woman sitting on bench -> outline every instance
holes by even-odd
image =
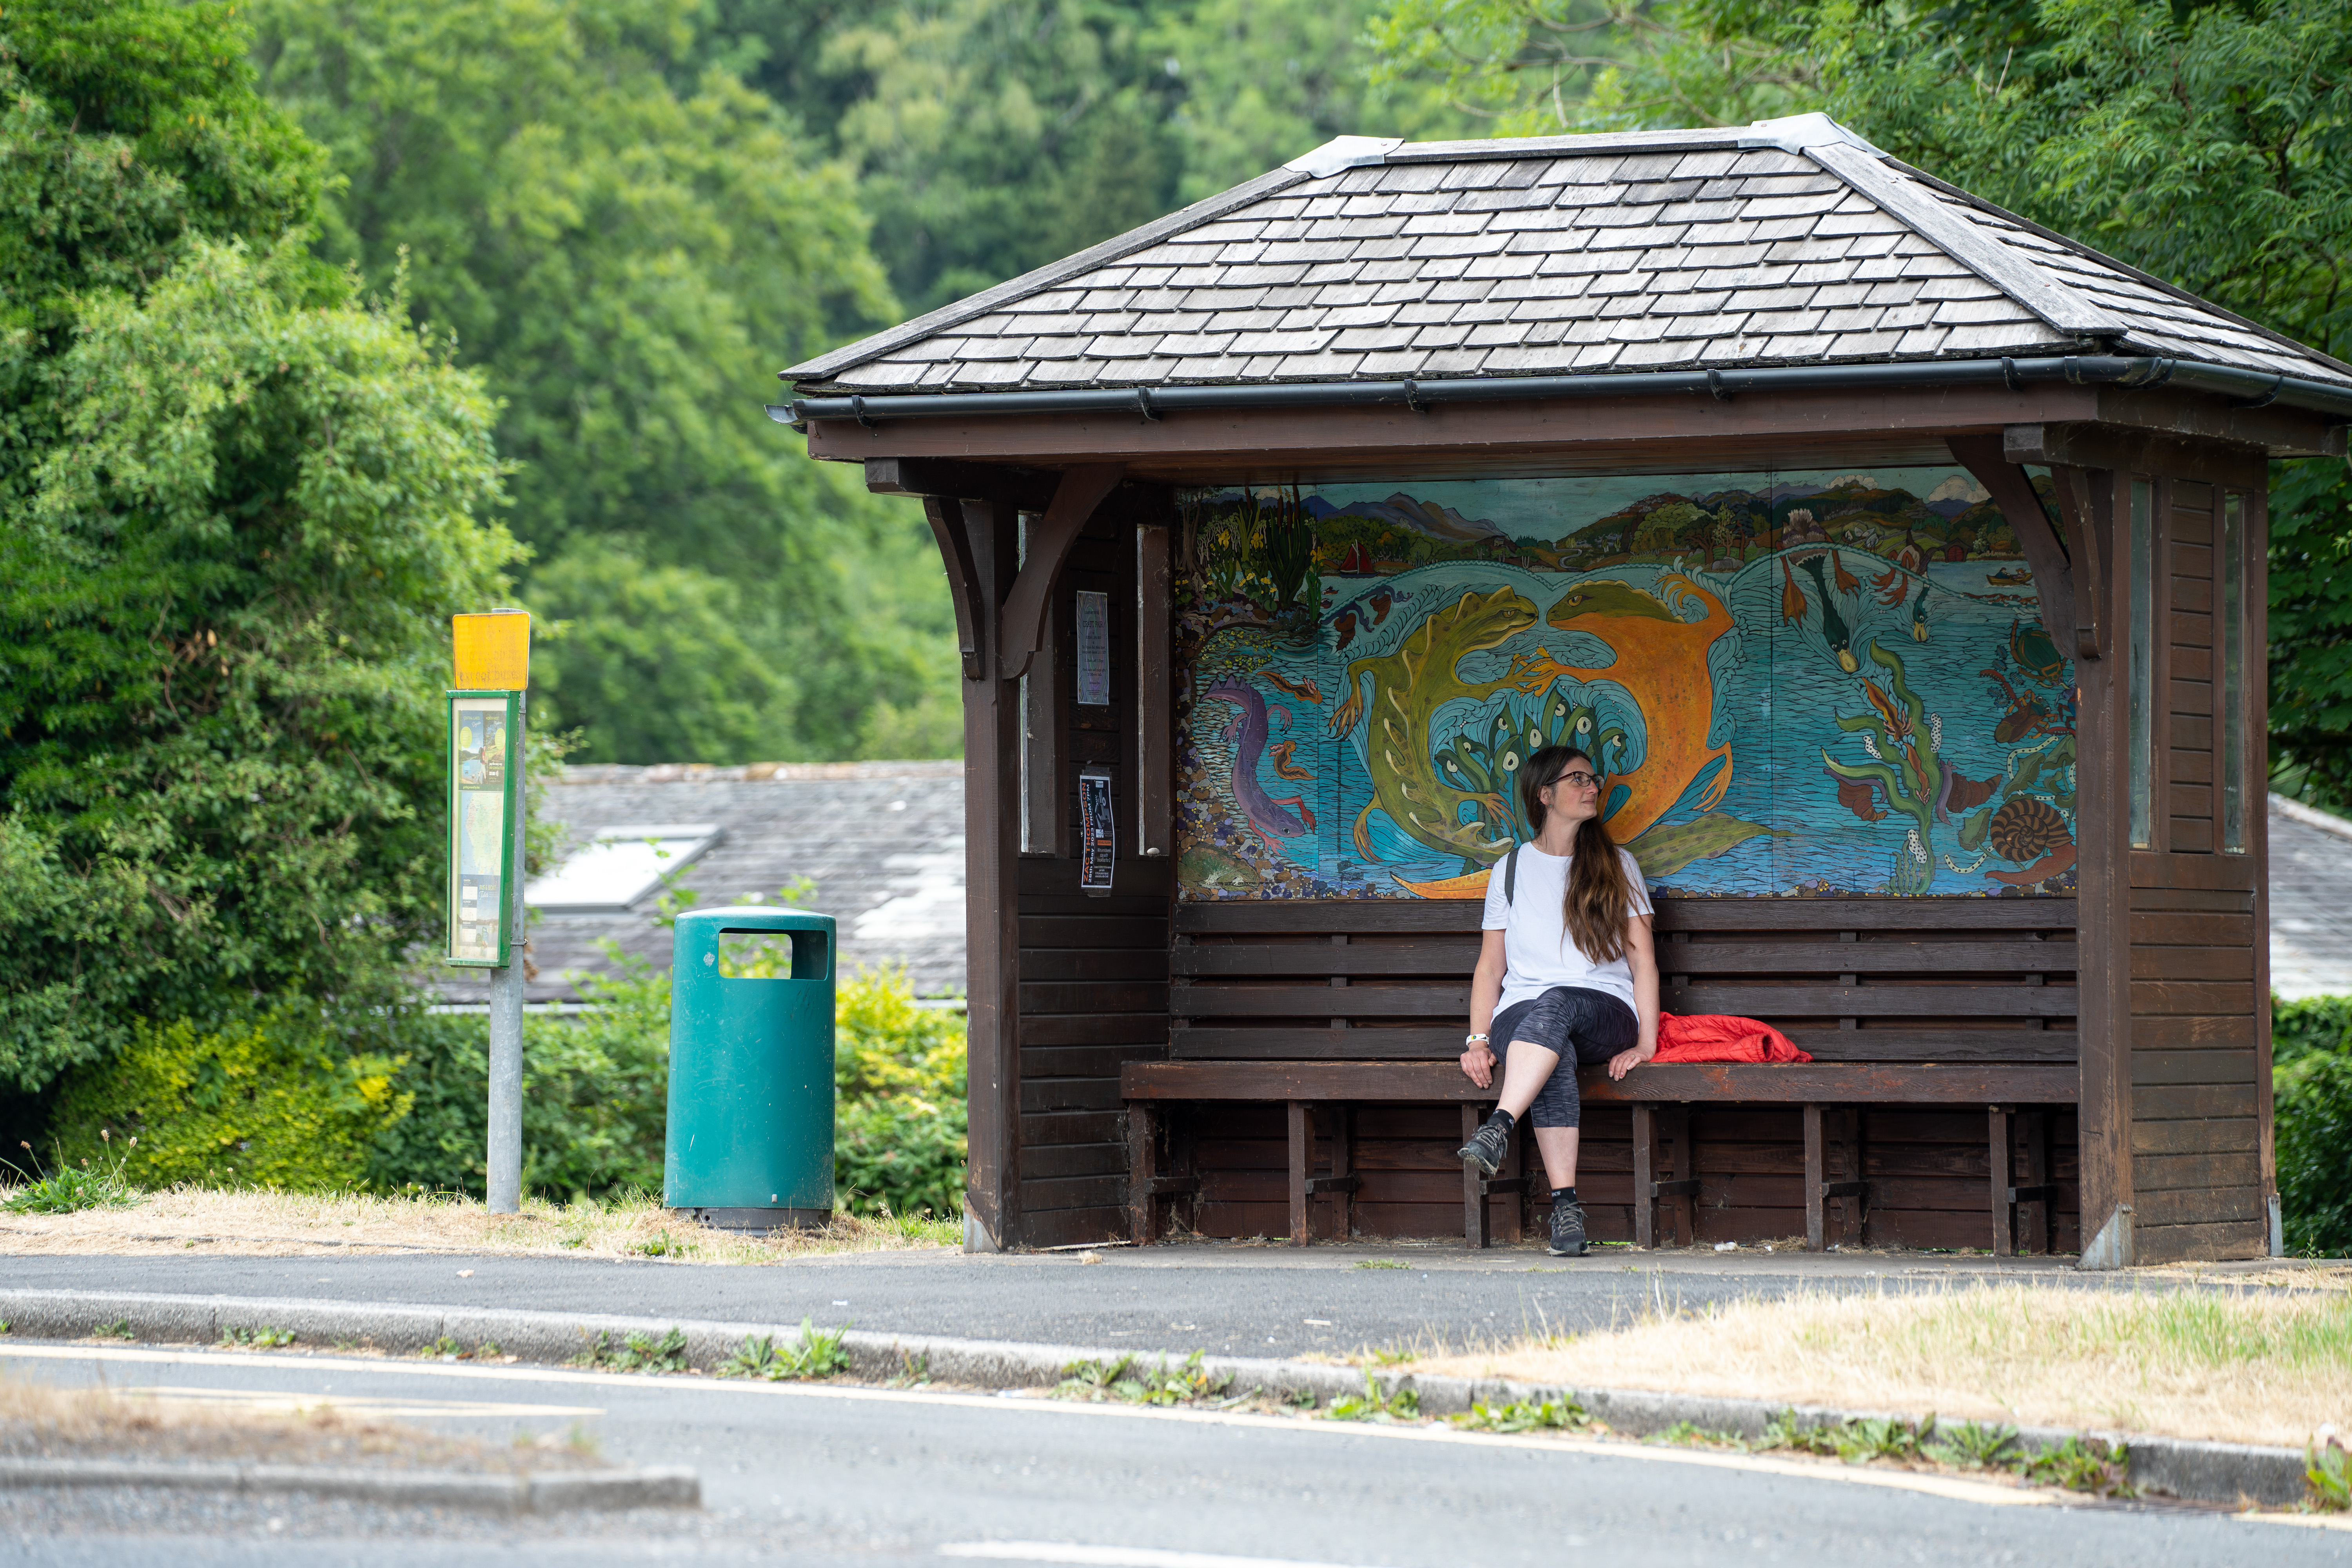
[[[1655,1055],[1659,1020],[1658,979],[1651,936],[1652,905],[1633,856],[1612,844],[1599,816],[1605,781],[1587,754],[1568,748],[1546,746],[1528,757],[1518,772],[1522,805],[1537,837],[1515,847],[1489,876],[1462,1069],[1481,1089],[1491,1086],[1499,1049],[1504,1082],[1496,1109],[1459,1155],[1490,1176],[1502,1168],[1518,1117],[1533,1112],[1536,1142],[1552,1189],[1549,1251],[1556,1256],[1581,1256],[1586,1250],[1584,1215],[1575,1192],[1580,1113],[1577,1067],[1605,1060],[1614,1079]]]

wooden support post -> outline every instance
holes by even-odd
[[[981,642],[981,678],[964,685],[969,1082],[966,1250],[996,1252],[1019,1244],[1019,936],[1017,895],[1019,733],[1015,680],[998,675],[1002,595],[1013,579],[1017,515],[1011,502],[963,501],[959,518],[973,574],[970,594]]]
[[[1633,1227],[1636,1247],[1645,1249],[1656,1247],[1658,1203],[1653,1189],[1659,1172],[1659,1134],[1656,1107],[1651,1103],[1638,1102],[1633,1107]]]
[[[1129,1162],[1129,1195],[1130,1238],[1139,1246],[1150,1246],[1157,1240],[1158,1112],[1152,1101],[1129,1101],[1128,1128]]]
[[[1824,1251],[1826,1245],[1825,1215],[1827,1177],[1823,1132],[1823,1107],[1810,1102],[1802,1107],[1802,1117],[1805,1198],[1806,1249],[1812,1252]]]
[[[1514,1198],[1505,1208],[1504,1239],[1515,1243],[1521,1239],[1524,1232],[1528,1181],[1526,1172],[1525,1145],[1531,1132],[1530,1124],[1524,1118],[1516,1123],[1508,1145],[1501,1182],[1488,1184],[1488,1192],[1502,1191]]]
[[[2086,490],[2079,512],[2069,510],[2069,530],[2079,528],[2077,607],[2084,645],[2106,644],[2111,657],[2077,659],[2077,895],[2079,1129],[2082,1247],[2107,1263],[2128,1258],[2132,1179],[2132,1009],[2129,956],[2130,776],[2127,658],[2113,652],[2129,621],[2128,544],[2131,476],[2126,470],[2053,470],[2063,498],[2073,487]]]
[[[1294,1246],[1307,1246],[1310,1238],[1309,1197],[1307,1187],[1311,1149],[1310,1107],[1305,1102],[1294,1100],[1286,1102],[1290,1239]]]
[[[1989,1154],[1994,1256],[2006,1258],[2014,1255],[2014,1210],[2011,1196],[2014,1183],[2014,1152],[2011,1133],[2014,1108],[2002,1105],[1989,1106]]]
[[[1138,742],[1135,791],[1139,855],[1163,858],[1171,852],[1174,778],[1173,757],[1171,530],[1162,525],[1143,525],[1137,529],[1137,703],[1134,720]]]

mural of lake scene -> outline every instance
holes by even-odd
[[[1481,898],[1488,868],[1529,831],[1518,809],[1515,773],[1531,750],[1558,741],[1592,752],[1610,776],[1604,818],[1658,891],[1705,896],[2060,895],[2074,889],[2074,673],[2042,626],[2031,578],[2004,519],[1965,469],[1933,468],[1424,482],[1195,493],[1184,499],[1180,533],[1179,871],[1185,898]]]

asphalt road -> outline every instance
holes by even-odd
[[[2078,1274],[2063,1260],[1954,1259],[1875,1256],[1805,1258],[1757,1253],[1668,1257],[1623,1251],[1556,1260],[1537,1250],[1193,1247],[1103,1250],[1095,1265],[1068,1254],[978,1258],[943,1251],[837,1255],[756,1268],[503,1256],[403,1255],[228,1257],[14,1256],[6,1259],[6,1283],[22,1288],[111,1289],[573,1311],[771,1323],[811,1318],[820,1326],[1070,1345],[1287,1356],[1433,1342],[1462,1350],[1563,1327],[1580,1330],[1632,1321],[1646,1311],[1784,1294],[1958,1289],[1975,1282],[2032,1283],[2064,1289],[2148,1288],[2147,1280]]]
[[[498,1437],[586,1425],[615,1461],[694,1464],[704,1477],[705,1510],[502,1523],[476,1516],[377,1510],[277,1498],[225,1505],[120,1492],[0,1493],[0,1563],[178,1568],[214,1564],[556,1564],[769,1563],[952,1568],[973,1561],[1076,1564],[1089,1568],[1483,1568],[1580,1560],[1755,1568],[1758,1563],[2064,1563],[2076,1568],[2262,1563],[2265,1568],[2345,1562],[2352,1534],[2186,1510],[2074,1505],[2004,1487],[1834,1465],[1626,1446],[1472,1437],[1427,1427],[1364,1428],[1302,1418],[1150,1412],[1028,1398],[626,1377],[559,1371],[189,1352],[0,1347],[0,1368],[53,1382],[194,1391],[278,1391],[303,1400],[441,1402],[422,1424]],[[478,1416],[450,1405],[496,1405]]]

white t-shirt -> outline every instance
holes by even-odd
[[[1528,844],[1518,849],[1515,900],[1506,902],[1507,858],[1494,863],[1488,879],[1482,928],[1506,932],[1507,970],[1496,1012],[1538,996],[1555,986],[1579,986],[1604,992],[1635,1006],[1632,972],[1625,957],[1596,965],[1567,936],[1563,910],[1565,886],[1573,857],[1552,857]],[[1654,912],[1638,864],[1629,851],[1618,848],[1629,890],[1628,919]]]

